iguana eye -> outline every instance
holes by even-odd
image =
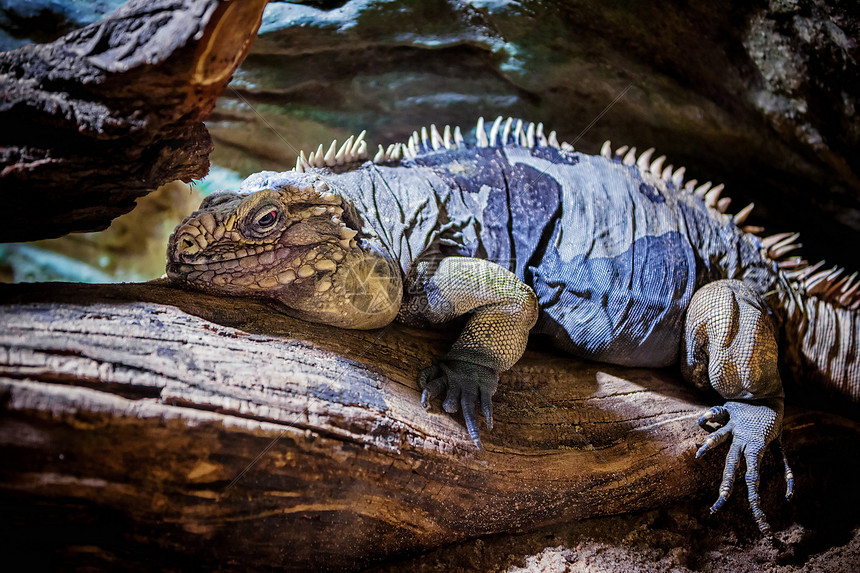
[[[275,209],[266,210],[257,218],[256,223],[259,228],[264,229],[268,228],[272,226],[277,222],[278,218],[278,211]]]

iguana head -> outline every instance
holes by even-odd
[[[397,314],[402,294],[401,270],[382,249],[374,247],[370,238],[359,235],[360,226],[351,206],[332,190],[322,178],[314,174],[289,172],[280,174],[263,172],[256,174],[244,182],[239,192],[219,191],[207,196],[196,211],[178,226],[169,240],[167,274],[171,280],[209,293],[272,298],[282,303],[302,319],[349,328],[367,329],[380,327],[392,321]]]

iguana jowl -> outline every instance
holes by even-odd
[[[742,225],[752,206],[733,216],[725,214],[730,199],[720,197],[723,187],[684,181],[684,170],[664,166],[665,158],[605,144],[599,157],[580,154],[537,125],[499,118],[489,129],[479,120],[473,145],[466,145],[459,131],[423,129],[406,143],[380,148],[371,162],[358,162],[367,152],[362,136],[300,158],[294,171],[257,173],[244,181],[238,192],[214,192],[176,229],[169,244],[167,274],[173,281],[209,292],[273,298],[305,319],[350,328],[379,328],[396,319],[411,324],[443,324],[467,314],[466,326],[447,356],[421,372],[422,404],[442,395],[446,412],[462,410],[470,437],[481,447],[475,410],[480,403],[489,429],[492,425],[492,401],[500,372],[512,367],[524,351],[530,331],[546,334],[561,349],[585,358],[633,366],[664,366],[679,362],[685,379],[700,388],[716,390],[726,402],[707,411],[698,422],[713,431],[697,456],[733,437],[715,511],[729,496],[741,456],[745,461],[749,503],[762,533],[771,532],[758,500],[759,463],[768,444],[780,444],[784,395],[778,367],[778,342],[782,342],[786,361],[798,378],[855,404],[860,402],[860,309],[860,281],[790,255],[798,235],[784,234],[762,239]],[[789,497],[793,487],[792,473],[783,455]]]

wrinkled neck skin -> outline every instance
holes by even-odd
[[[370,329],[382,327],[393,321],[398,312],[402,295],[402,274],[397,264],[375,236],[361,231],[351,206],[320,175],[264,172],[249,176],[238,192],[220,191],[205,198],[199,209],[180,224],[169,240],[167,275],[175,283],[212,294],[257,297],[275,301],[287,309],[285,313],[309,321],[352,329]]]
[[[373,329],[385,326],[394,320],[398,312],[402,295],[402,280],[400,270],[385,250],[369,240],[362,239],[329,276],[331,286],[326,288],[325,292],[319,292],[320,281],[296,281],[274,293],[268,295],[287,308],[285,314],[307,321],[351,329]]]

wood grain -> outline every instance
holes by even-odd
[[[34,531],[55,531],[55,554],[73,563],[154,566],[166,559],[173,565],[258,569],[359,569],[381,559],[491,533],[526,529],[566,520],[653,508],[715,487],[721,459],[694,460],[694,451],[705,437],[694,421],[705,405],[701,397],[677,381],[674,372],[624,368],[585,362],[532,348],[503,378],[495,400],[495,430],[483,433],[486,452],[476,453],[459,418],[421,409],[416,379],[419,370],[446,351],[450,336],[396,325],[377,331],[345,331],[288,318],[261,300],[220,298],[182,291],[162,283],[111,285],[0,285],[0,383],[3,411],[0,421],[0,497],[17,536]]]

